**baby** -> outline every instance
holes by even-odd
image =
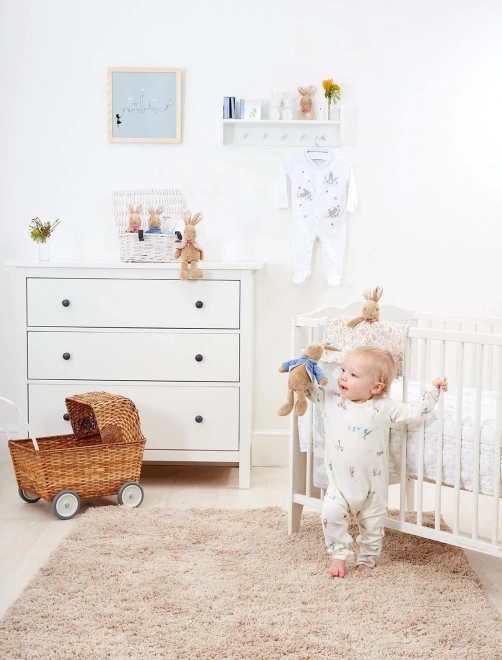
[[[362,346],[349,352],[344,360],[338,380],[339,393],[332,389],[325,389],[314,382],[307,396],[323,410],[325,419],[325,462],[329,483],[323,503],[321,517],[326,544],[331,558],[329,572],[336,577],[345,577],[346,561],[355,555],[351,550],[352,539],[348,532],[348,521],[351,516],[359,522],[357,572],[372,570],[381,550],[387,504],[389,448],[389,434],[391,423],[418,420],[432,411],[439,398],[440,392],[448,389],[447,378],[433,380],[420,401],[414,404],[401,403],[387,398],[396,370],[394,359],[389,351],[369,346]]]

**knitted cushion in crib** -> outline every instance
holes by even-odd
[[[401,376],[403,372],[403,363],[404,353],[408,331],[408,325],[389,321],[378,321],[371,323],[364,321],[352,328],[347,327],[347,323],[352,317],[343,315],[327,317],[323,340],[323,343],[330,342],[336,342],[342,346],[342,352],[325,351],[321,358],[322,362],[341,364],[349,351],[357,347],[366,345],[373,346],[388,350],[392,355],[395,361],[397,370],[396,376]]]

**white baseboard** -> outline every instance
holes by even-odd
[[[252,449],[251,466],[264,467],[286,467],[288,464],[288,433],[277,431],[258,431],[253,433],[252,438]],[[3,430],[0,430],[0,461],[10,461],[10,456],[7,441],[7,436]],[[14,439],[17,437],[17,429],[13,428],[8,428],[9,436]]]
[[[280,467],[284,467],[288,466],[288,432],[274,431],[258,431],[253,433],[252,438],[252,449],[251,466]]]

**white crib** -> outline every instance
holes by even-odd
[[[380,305],[380,318],[410,325],[404,357],[404,374],[401,382],[403,401],[414,384],[419,392],[436,376],[448,376],[450,393],[453,389],[454,420],[448,420],[448,429],[454,446],[450,447],[453,469],[451,480],[443,484],[443,463],[445,449],[445,395],[441,395],[437,410],[433,435],[427,432],[425,421],[413,432],[418,446],[413,448],[417,455],[416,475],[407,473],[407,453],[412,435],[406,424],[400,425],[400,460],[398,469],[389,475],[389,486],[399,483],[399,518],[386,517],[385,527],[492,555],[502,557],[502,525],[499,501],[501,492],[502,350],[502,318],[475,317],[417,313],[387,305]],[[306,450],[301,452],[298,419],[293,413],[290,417],[289,480],[289,533],[298,531],[304,506],[320,510],[324,491],[314,485],[312,405],[309,401],[306,422]],[[292,318],[292,357],[300,354],[305,343],[317,340],[323,322],[328,315],[359,316],[362,303],[358,302],[342,308],[326,308]],[[425,483],[428,491],[433,488],[435,523],[433,528],[422,525]],[[490,491],[480,492],[480,453],[482,447],[489,451]],[[424,473],[424,456],[427,436],[430,459],[430,437],[434,442],[434,471],[440,478],[432,478]],[[464,486],[465,464],[464,449],[468,433],[472,447],[472,469],[469,491]],[[453,513],[450,532],[441,527],[442,503],[451,493],[450,509]],[[479,534],[479,505],[483,497],[483,514],[486,518],[487,494],[489,498],[489,536]],[[460,529],[461,506],[470,513],[470,530]],[[464,417],[464,400],[472,403],[472,417]],[[416,511],[416,522],[406,521],[406,511]],[[485,438],[486,429],[491,429],[488,444]]]

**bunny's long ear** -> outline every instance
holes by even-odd
[[[309,95],[313,94],[316,88],[314,87],[316,86],[309,86],[306,91],[306,94]]]
[[[383,293],[383,288],[379,287],[377,287],[373,290],[372,299],[376,302],[378,302],[380,299]]]
[[[302,87],[298,87],[298,92],[303,96],[305,96],[307,93],[306,89]]]
[[[339,351],[343,350],[338,346],[340,345],[336,345],[330,342],[327,342],[324,346],[324,350],[331,351]]]
[[[157,214],[161,213],[164,210],[165,206],[163,205],[159,206],[158,206],[155,212]]]
[[[191,224],[195,225],[199,223],[203,218],[203,215],[200,213],[196,213],[192,219],[192,220]]]
[[[363,297],[367,300],[372,300],[372,293],[371,289],[365,289],[363,292]]]
[[[149,213],[153,213],[154,211],[153,207],[152,206],[148,206],[147,209],[147,210]]]
[[[191,217],[191,213],[189,210],[185,210],[183,214],[183,219],[186,225],[187,224],[192,224],[190,223]]]
[[[128,205],[128,208],[130,213],[134,213],[135,211],[134,212],[134,207],[132,205]]]
[[[140,214],[143,209],[142,205],[138,205],[140,206],[136,206],[138,207],[136,208],[135,213]]]

